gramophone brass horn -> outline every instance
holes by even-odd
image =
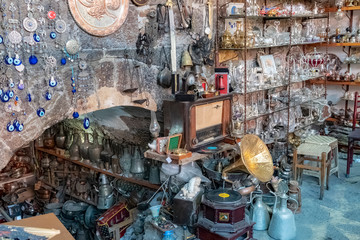
[[[239,156],[234,163],[228,166],[224,169],[222,173],[223,179],[227,180],[227,173],[238,170],[244,171],[249,173],[262,182],[266,182],[270,180],[273,175],[274,170],[273,167],[273,163],[271,155],[266,145],[260,138],[255,135],[250,135],[250,134],[243,137],[240,144],[240,148],[241,158]]]

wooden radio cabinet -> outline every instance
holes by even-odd
[[[232,97],[233,95],[222,95],[211,98],[201,99],[193,102],[165,101],[163,105],[164,113],[164,129],[165,135],[171,135],[177,133],[182,133],[183,135],[181,147],[184,147],[188,150],[192,151],[223,140],[223,139],[229,135],[230,131]]]

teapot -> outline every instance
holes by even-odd
[[[281,200],[279,209],[276,207],[276,203],[273,207],[273,214],[269,226],[268,233],[271,237],[275,239],[286,240],[294,239],[296,236],[296,229],[295,218],[293,212],[287,208],[287,200],[291,200],[295,202],[297,206],[295,212],[296,212],[298,206],[298,202],[296,200],[289,197],[286,194],[284,190],[279,196]],[[277,201],[277,196],[274,192],[270,192],[275,195],[275,204]]]
[[[270,217],[269,213],[267,209],[267,205],[262,201],[262,195],[263,193],[260,189],[250,193],[250,202],[251,206],[250,217],[253,222],[255,222],[255,224],[253,227],[254,230],[267,230],[270,222]],[[255,203],[253,204],[254,199],[255,199]],[[253,196],[253,193],[257,195]]]

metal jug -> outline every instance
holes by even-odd
[[[97,189],[95,185],[95,191],[99,192],[98,193],[98,197],[97,208],[100,209],[108,209],[113,205],[114,201],[113,187],[110,184],[106,175],[102,174],[100,174],[99,181],[99,188]]]
[[[70,159],[73,160],[80,160],[80,155],[79,142],[81,142],[81,139],[78,133],[77,133],[75,134],[74,135],[73,142],[69,150],[70,155]]]
[[[79,147],[80,155],[83,160],[89,160],[89,149],[91,145],[91,143],[89,141],[89,135],[88,133],[84,133],[84,142],[81,143]]]
[[[135,148],[135,150],[134,154],[132,158],[131,167],[130,171],[131,173],[140,175],[144,173],[145,169],[144,168],[144,162],[142,158],[141,159],[140,150],[137,148]]]
[[[296,236],[296,229],[295,218],[293,212],[287,208],[287,202],[288,200],[292,200],[296,202],[296,204],[298,204],[296,200],[288,197],[284,192],[279,195],[281,200],[280,203],[280,207],[276,209],[276,204],[274,205],[272,218],[269,226],[268,233],[272,238],[282,240],[287,240],[294,239]],[[272,192],[275,196],[276,201],[274,202],[277,202],[277,198],[276,194]]]
[[[59,148],[64,149],[65,147],[66,136],[64,132],[64,128],[62,124],[60,126],[59,132],[56,136],[55,138],[56,146]]]
[[[251,220],[256,223],[253,227],[254,230],[267,230],[270,222],[270,217],[269,213],[267,209],[267,205],[262,201],[262,193],[263,193],[260,189],[250,193],[250,201],[252,208],[252,210],[250,216]],[[254,198],[255,200],[255,204],[253,204]],[[253,193],[257,195],[253,196]]]
[[[100,155],[103,149],[103,146],[99,144],[98,139],[98,135],[96,131],[94,129],[93,138],[93,143],[89,148],[89,155],[90,161],[94,164],[99,165],[100,159]]]

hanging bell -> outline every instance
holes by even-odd
[[[189,65],[189,67],[193,66],[193,64],[192,59],[188,50],[185,50],[183,53],[181,63],[182,68],[188,67]]]

